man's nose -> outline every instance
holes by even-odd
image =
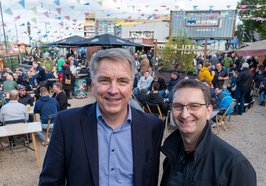
[[[111,82],[110,86],[109,87],[108,92],[112,93],[113,94],[118,92],[118,87],[117,82]]]

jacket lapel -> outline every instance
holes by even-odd
[[[139,114],[132,108],[132,130],[133,156],[133,161],[134,185],[142,185],[142,183],[141,183],[143,172],[142,174],[143,168],[143,163],[144,147],[145,146],[140,144],[144,144],[145,138],[145,127],[143,127],[143,121],[141,121],[141,117],[135,116]]]
[[[90,105],[84,109],[82,114],[81,123],[83,131],[84,142],[85,144],[87,155],[89,163],[90,171],[92,175],[94,183],[95,186],[99,186],[99,178],[98,149],[98,140],[97,129],[96,110],[96,105],[95,103],[91,105]]]

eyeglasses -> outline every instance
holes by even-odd
[[[206,104],[196,103],[192,103],[185,105],[179,103],[175,103],[172,105],[172,109],[177,112],[182,112],[184,107],[186,107],[189,112],[192,112],[197,111],[204,105],[208,105],[205,103]]]

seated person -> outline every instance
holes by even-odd
[[[3,83],[3,91],[4,91],[8,93],[12,90],[16,90],[17,87],[17,83],[14,81],[12,76],[11,75],[7,75],[6,79]]]
[[[154,84],[153,82],[152,90],[147,96],[147,103],[154,104],[160,105],[159,106],[163,115],[166,116],[167,114],[167,109],[168,111],[167,107],[166,103],[165,103],[163,98],[159,95],[159,85],[160,87],[159,83],[155,82]],[[155,109],[156,108],[150,110],[152,111],[152,112],[157,114],[158,113],[157,108]]]
[[[27,112],[26,106],[18,102],[18,100],[19,94],[17,90],[11,90],[10,93],[10,101],[1,108],[0,113],[0,119],[3,124],[9,124],[21,122],[25,122],[29,119],[29,115]],[[15,146],[15,142],[13,137],[11,137],[9,138],[10,144],[11,146]],[[30,137],[29,140],[31,140]]]
[[[133,91],[134,95],[137,95],[138,94],[140,89],[145,89],[147,92],[153,80],[152,76],[150,75],[149,71],[147,71],[142,75],[137,84],[137,85],[136,89],[135,87]]]
[[[49,95],[49,93],[46,87],[41,87],[40,90],[40,99],[36,101],[34,108],[34,113],[39,113],[40,115],[40,120],[42,124],[42,129],[47,129],[47,124],[50,116],[54,114],[57,114],[59,110],[59,106],[58,103],[55,98],[51,98]],[[44,131],[40,132],[38,134],[42,142],[43,145],[46,136],[46,132]],[[52,130],[54,121],[51,121],[50,127]]]
[[[18,89],[19,97],[18,102],[21,103],[26,106],[27,105],[33,106],[33,99],[28,93],[27,95],[26,88],[26,87],[22,85],[18,85]]]
[[[215,104],[216,106],[219,110],[218,115],[223,115],[231,104],[233,103],[232,97],[229,91],[227,90],[223,90],[223,86],[219,85],[221,86],[216,87],[215,90],[216,98],[216,102]],[[227,113],[226,114],[226,115],[230,115],[233,111],[233,107],[231,107]],[[216,120],[213,117],[214,121]]]
[[[150,87],[149,86],[149,91],[153,90],[152,89],[152,86],[156,81],[159,85],[159,95],[162,96],[163,96],[165,91],[167,87],[167,86],[163,78],[162,79],[157,71],[154,76],[153,80]]]
[[[67,109],[68,105],[69,107],[68,100],[68,99],[66,95],[62,90],[62,84],[58,82],[56,83],[54,83],[53,86],[54,93],[52,97],[56,98],[57,101],[59,105],[60,111]]]

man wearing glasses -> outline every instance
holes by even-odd
[[[196,80],[189,79],[180,81],[174,88],[173,93],[172,111],[174,123],[178,128],[165,141],[161,151],[166,157],[164,161],[163,168],[164,170],[161,185],[174,186],[180,186],[184,185],[188,186],[192,185],[203,186],[212,186],[216,185],[233,186],[239,185],[243,186],[256,186],[256,173],[249,161],[244,157],[242,153],[212,133],[210,125],[208,122],[212,113],[213,109],[212,105],[210,103],[210,94],[207,86],[201,82]]]

